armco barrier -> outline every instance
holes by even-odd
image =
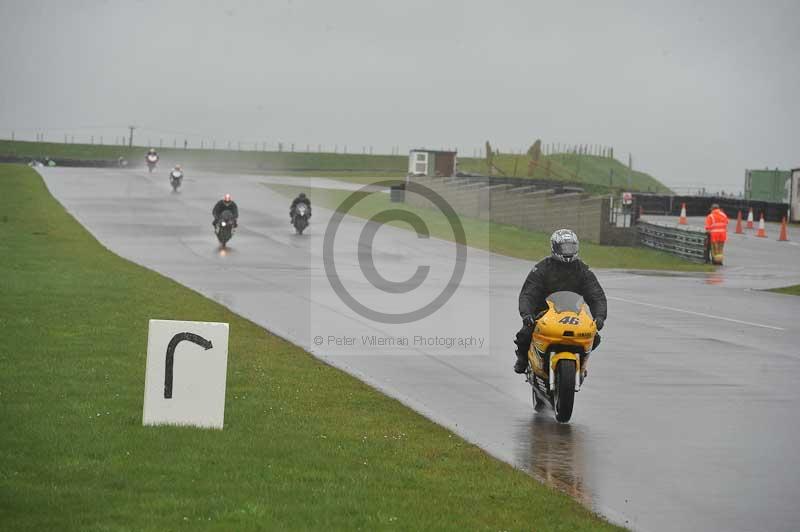
[[[640,244],[649,247],[673,254],[695,262],[705,262],[706,244],[706,231],[684,227],[677,227],[673,225],[639,221],[636,226],[639,232]]]

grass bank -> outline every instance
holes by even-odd
[[[588,192],[606,192],[612,190],[638,191],[670,194],[671,190],[654,177],[646,173],[629,169],[616,159],[590,155],[565,154],[544,155],[541,163],[537,166],[532,177],[536,178],[581,183]],[[527,177],[529,158],[525,155],[502,154],[494,157],[493,164],[508,176]],[[460,167],[464,172],[487,173],[488,169],[485,160],[474,158],[461,158]]]
[[[791,295],[800,296],[800,285],[793,285],[786,287],[779,288],[768,290],[773,292]]]
[[[615,529],[566,496],[545,487],[401,405],[198,294],[107,251],[52,199],[37,174],[25,166],[0,165],[2,239],[0,243],[0,333],[3,338],[0,366],[0,530],[262,530],[266,529],[547,530],[608,530]],[[225,430],[215,431],[186,428],[141,426],[147,327],[150,318],[229,322],[231,331]]]
[[[499,224],[471,218],[460,217],[467,239],[467,245],[500,254],[535,261],[550,254],[549,234],[529,231],[511,225]],[[580,251],[582,259],[594,268],[608,268],[687,271],[714,271],[712,266],[688,262],[670,254],[650,249],[633,247],[605,246],[582,241]],[[400,209],[410,211],[418,215],[426,222],[432,236],[447,240],[454,240],[449,220],[440,212],[429,209],[413,207],[403,203],[392,203],[386,193],[357,193],[363,198],[348,213],[366,219],[388,209]],[[341,190],[316,188],[309,190],[300,186],[268,184],[271,189],[288,197],[293,197],[302,190],[310,195],[313,205],[319,205],[331,209],[337,209],[352,192]],[[389,224],[406,229],[411,229],[407,223],[397,221]]]

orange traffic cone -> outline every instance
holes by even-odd
[[[682,203],[681,211],[678,224],[683,225],[687,225],[688,223],[686,211],[686,207],[685,203]]]
[[[758,237],[765,237],[767,236],[765,230],[765,222],[763,212],[760,219],[759,224],[759,226],[756,235]]]
[[[737,222],[736,226],[735,233],[740,234],[744,233],[743,232],[742,221],[742,212],[740,209],[738,212],[737,218]]]
[[[780,235],[778,240],[781,241],[788,241],[787,224],[787,222],[786,217],[783,217],[781,226]]]
[[[746,224],[747,229],[753,229],[754,225],[753,209],[751,207],[748,214],[747,221],[747,226]]]

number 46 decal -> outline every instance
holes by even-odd
[[[574,325],[578,325],[579,323],[579,318],[574,316],[567,316],[558,321],[560,322],[558,323],[565,324]]]

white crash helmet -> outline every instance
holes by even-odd
[[[572,262],[578,258],[579,248],[579,241],[577,236],[572,230],[566,229],[559,229],[552,234],[550,240],[552,256],[558,261],[566,263]]]

